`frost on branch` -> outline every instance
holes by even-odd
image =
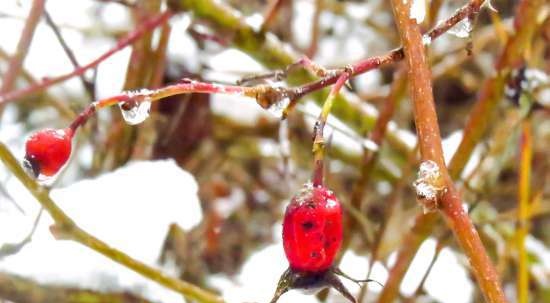
[[[424,212],[428,212],[436,210],[438,206],[438,198],[440,194],[444,189],[444,186],[439,167],[434,161],[428,160],[421,163],[419,169],[417,179],[413,183],[416,193],[418,202],[422,205]]]

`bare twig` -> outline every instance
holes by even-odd
[[[22,69],[23,62],[27,54],[36,28],[39,22],[45,7],[45,0],[34,0],[28,16],[27,18],[17,46],[15,54],[12,56],[8,65],[8,69],[2,80],[2,85],[0,88],[0,96],[10,91],[14,88],[15,82]]]

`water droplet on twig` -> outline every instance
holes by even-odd
[[[471,20],[469,19],[471,18],[465,18],[459,22],[454,26],[450,29],[447,32],[459,38],[469,38],[471,33],[473,29],[473,25]]]
[[[149,116],[150,112],[151,102],[149,98],[145,98],[140,101],[134,101],[134,100],[126,102],[120,102],[119,105],[123,117],[127,124],[132,125],[136,125],[141,123],[146,120]]]

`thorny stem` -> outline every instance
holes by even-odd
[[[501,287],[497,273],[485,249],[477,232],[468,215],[462,206],[460,197],[447,170],[443,156],[441,140],[433,96],[431,80],[431,72],[427,63],[425,52],[419,25],[410,16],[411,2],[404,3],[400,0],[391,0],[398,30],[402,39],[408,70],[410,93],[413,104],[414,115],[422,161],[434,161],[439,168],[444,184],[444,188],[439,201],[442,212],[449,226],[453,231],[457,240],[468,257],[479,286],[487,301],[493,303],[507,302]]]
[[[2,79],[2,85],[0,88],[0,96],[12,90],[16,80],[21,71],[23,64],[23,62],[28,52],[36,28],[39,22],[45,7],[45,0],[34,0],[22,32],[14,54],[9,61],[8,68]]]
[[[518,258],[518,268],[517,285],[518,303],[525,303],[529,302],[528,294],[529,292],[529,276],[528,255],[525,246],[525,239],[529,232],[530,204],[530,185],[531,173],[532,151],[533,145],[532,141],[531,122],[529,117],[522,122],[520,141],[519,173],[518,194],[518,210],[517,217],[518,221],[517,236]]]
[[[75,76],[83,75],[88,69],[93,68],[117,52],[138,40],[143,35],[158,26],[166,22],[171,17],[172,13],[169,11],[165,11],[165,12],[152,18],[147,20],[141,24],[133,31],[126,36],[119,40],[115,46],[91,62],[66,74],[50,78],[45,78],[41,81],[21,89],[13,91],[8,90],[0,92],[0,105],[23,97],[37,93],[51,86],[67,80]]]
[[[46,210],[50,214],[54,221],[56,234],[64,239],[73,240],[99,253],[116,262],[121,264],[146,277],[168,288],[180,293],[187,298],[196,300],[200,302],[217,303],[222,303],[223,299],[218,296],[190,283],[170,277],[147,265],[110,246],[78,227],[74,221],[64,213],[62,209],[52,200],[47,189],[39,185],[34,179],[27,175],[14,156],[3,143],[0,143],[0,158],[4,164],[30,192]]]
[[[323,133],[328,117],[335,99],[342,87],[349,78],[351,71],[342,74],[336,83],[332,88],[323,106],[320,114],[315,124],[314,131],[313,147],[312,149],[314,158],[313,186],[319,186],[323,185],[324,159],[324,149],[325,145]]]
[[[467,121],[461,143],[451,159],[449,166],[450,176],[454,179],[459,178],[475,146],[481,139],[488,127],[488,118],[494,111],[498,103],[502,98],[504,86],[504,71],[510,71],[511,65],[521,59],[524,51],[531,42],[537,23],[536,15],[544,1],[538,0],[531,1],[524,0],[519,3],[515,16],[515,35],[511,36],[497,64],[498,71],[496,76],[485,81]],[[410,232],[405,235],[403,244],[397,255],[396,263],[390,270],[389,278],[377,302],[390,302],[396,297],[399,286],[411,262],[423,241],[430,235],[437,222],[438,217],[436,213],[418,214],[418,216]]]

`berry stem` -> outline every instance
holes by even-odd
[[[335,99],[342,87],[349,78],[353,71],[349,69],[349,71],[342,73],[335,84],[330,91],[328,96],[324,103],[320,114],[315,124],[314,131],[313,147],[312,150],[314,156],[313,183],[314,186],[323,186],[324,166],[324,151],[325,145],[323,133],[326,123]]]
[[[483,245],[477,231],[463,207],[461,199],[452,181],[444,161],[441,140],[432,89],[431,74],[427,61],[420,28],[416,21],[410,18],[411,2],[404,2],[400,0],[391,0],[396,24],[402,40],[408,69],[410,96],[413,104],[415,123],[417,131],[421,156],[423,161],[432,161],[436,163],[444,183],[444,188],[439,199],[442,213],[471,264],[473,273],[486,300],[492,303],[508,302],[502,290],[496,270]]]

